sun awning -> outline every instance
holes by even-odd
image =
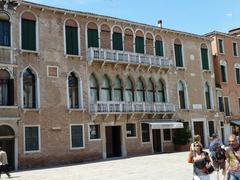
[[[231,124],[240,126],[240,120],[231,120],[230,122]]]
[[[148,124],[153,128],[151,129],[170,129],[183,128],[183,123],[181,122],[179,122],[171,120],[162,120],[158,119],[160,120],[145,120],[141,122]]]

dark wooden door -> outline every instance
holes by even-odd
[[[153,138],[153,146],[154,152],[158,153],[161,152],[162,152],[161,136],[161,130],[159,129],[154,129],[152,130]]]
[[[4,139],[0,139],[0,145],[7,154],[8,159],[9,167],[10,170],[14,170],[14,158],[15,160],[14,155],[14,138],[10,138],[8,139],[2,138]]]
[[[119,126],[106,126],[105,132],[106,134],[106,149],[107,157],[116,157],[121,156],[121,127]]]
[[[204,137],[204,127],[203,122],[194,122],[194,135],[198,135],[197,134],[201,136],[201,142],[203,146],[205,146]]]

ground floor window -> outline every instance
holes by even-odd
[[[90,138],[91,140],[96,139],[100,139],[101,138],[100,133],[100,125],[89,125],[89,132]]]
[[[71,149],[76,149],[83,148],[84,146],[84,139],[83,135],[84,137],[83,133],[84,135],[83,130],[83,125],[72,124],[71,126],[70,124],[70,135]]]
[[[24,130],[25,136],[24,135],[25,148],[25,152],[29,152],[40,151],[40,126],[26,126]]]
[[[149,128],[149,124],[142,123],[141,125],[142,135],[142,142],[150,142],[150,135]]]
[[[171,130],[169,129],[163,129],[164,141],[171,141],[172,137],[171,136]]]
[[[215,133],[214,128],[214,121],[208,121],[209,133],[209,135],[211,138],[214,133]]]
[[[126,125],[127,137],[136,137],[136,124],[134,123],[127,123]]]

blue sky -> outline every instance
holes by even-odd
[[[240,0],[197,0],[199,1],[191,0],[27,0],[37,3],[63,8],[88,12],[120,18],[152,25],[156,25],[159,18],[163,21],[163,27],[176,30],[199,34],[204,34],[216,30],[216,31],[227,32],[231,29],[240,27]]]

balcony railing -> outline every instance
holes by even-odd
[[[90,112],[93,113],[120,113],[137,112],[142,113],[140,112],[152,113],[168,113],[166,112],[172,113],[176,111],[176,106],[171,103],[160,103],[140,102],[120,102],[110,101],[106,102],[98,101],[98,102],[90,104]]]
[[[92,47],[88,49],[87,54],[87,59],[90,64],[91,64],[93,60],[100,61],[107,61],[119,63],[133,64],[137,64],[153,66],[157,67],[168,68],[173,64],[172,60],[164,57],[155,56],[151,55],[141,54],[137,53],[129,52],[114,50],[105,49],[99,48],[92,48]]]

